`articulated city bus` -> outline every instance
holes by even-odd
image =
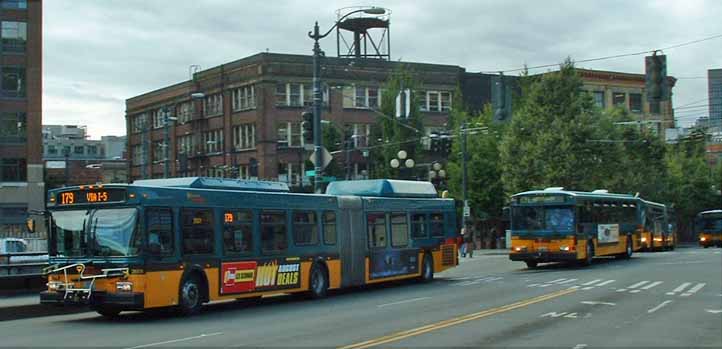
[[[695,223],[696,231],[698,234],[699,240],[699,244],[705,248],[712,246],[722,247],[722,210],[711,210],[698,213]]]
[[[642,227],[641,240],[641,248],[648,251],[665,250],[674,250],[676,243],[676,237],[671,224],[671,217],[668,208],[663,204],[648,201],[640,199],[640,223]]]
[[[315,298],[324,297],[329,289],[411,278],[428,281],[437,273],[457,265],[455,208],[453,200],[439,198],[432,184],[425,182],[378,180],[338,182],[330,185],[325,195],[291,193],[283,183],[204,178],[177,178],[137,181],[132,184],[69,187],[50,191],[48,201],[51,254],[47,290],[41,293],[41,302],[49,304],[87,304],[104,316],[116,316],[122,311],[175,306],[183,314],[196,313],[205,302],[303,292]]]
[[[594,256],[617,256],[621,258],[630,258],[633,252],[640,249],[640,231],[638,225],[639,200],[635,196],[620,194],[612,194],[603,189],[590,192],[567,191],[558,187],[543,190],[524,192],[512,196],[511,207],[511,248],[509,258],[514,261],[524,261],[529,268],[535,268],[541,262],[576,262],[584,264],[590,264]]]

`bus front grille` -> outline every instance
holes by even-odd
[[[442,259],[442,265],[445,266],[452,266],[456,265],[455,260],[456,254],[455,249],[453,244],[450,244],[446,245],[442,245],[441,247]]]

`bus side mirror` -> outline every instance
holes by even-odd
[[[26,221],[26,227],[29,233],[35,233],[35,219],[33,218],[28,218]]]

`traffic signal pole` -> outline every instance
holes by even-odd
[[[318,22],[315,22],[314,31],[311,37],[314,39],[313,58],[313,133],[315,156],[315,165],[314,188],[314,193],[321,193],[321,182],[323,175],[323,169],[322,164],[323,160],[322,149],[321,114],[321,102],[322,104],[320,73],[320,68],[321,50],[319,44],[319,39],[323,37],[319,32]]]
[[[467,123],[463,122],[460,128],[460,132],[462,137],[461,142],[462,164],[462,186],[464,207],[464,211],[462,215],[462,227],[466,229],[467,220],[466,211],[468,206],[467,177]]]

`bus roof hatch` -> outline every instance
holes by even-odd
[[[280,192],[290,192],[289,188],[286,183],[265,181],[261,181],[219,178],[197,177],[184,177],[180,178],[155,179],[143,180],[135,180],[132,185],[144,186],[167,187],[193,188],[200,189],[215,189],[228,190],[251,191]]]
[[[420,198],[437,198],[438,194],[432,183],[420,181],[396,180],[380,179],[378,180],[370,180],[340,181],[332,182],[327,186],[326,194],[333,195],[349,195],[360,196],[383,197],[397,197]]]

